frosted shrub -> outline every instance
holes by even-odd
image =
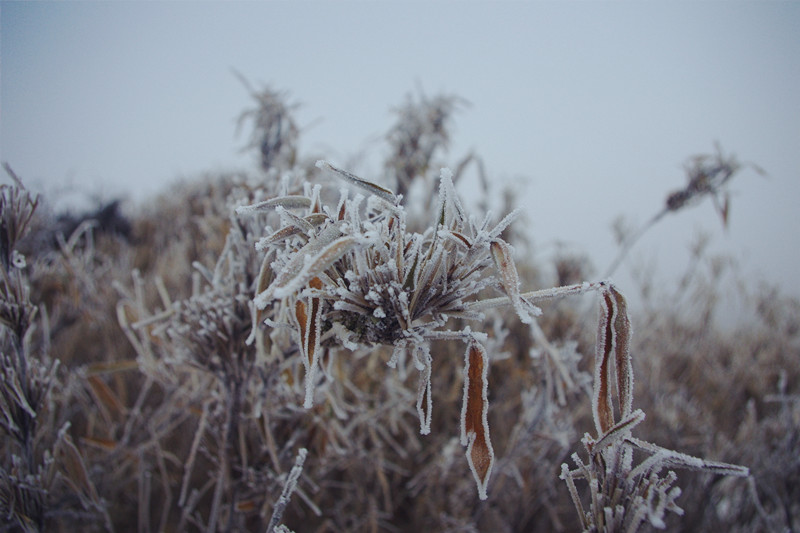
[[[336,206],[323,203],[320,186],[305,185],[302,194],[288,194],[236,209],[240,217],[254,212],[274,211],[278,223],[255,246],[266,254],[254,302],[257,321],[272,327],[274,332],[292,331],[305,368],[305,408],[312,407],[325,351],[341,348],[354,351],[381,344],[393,347],[388,366],[403,370],[410,363],[420,372],[416,406],[422,435],[430,432],[432,412],[431,340],[459,340],[466,344],[460,438],[481,499],[487,499],[487,485],[495,459],[488,427],[488,374],[490,359],[484,347],[487,336],[467,326],[459,330],[449,329],[450,318],[486,322],[486,310],[510,304],[521,321],[530,325],[541,312],[535,301],[595,290],[601,291],[604,311],[598,339],[593,410],[599,435],[597,441],[584,441],[594,456],[601,449],[614,451],[617,462],[630,463],[630,451],[620,451],[613,443],[627,439],[631,428],[645,417],[641,411],[632,411],[632,370],[628,349],[630,327],[622,295],[608,283],[588,283],[522,294],[511,246],[500,236],[517,215],[515,211],[491,226],[489,214],[480,221],[467,215],[454,188],[449,169],[441,170],[438,200],[431,225],[421,233],[408,231],[403,199],[389,190],[319,160],[317,167],[330,171],[370,195],[354,195],[342,188]],[[636,445],[657,457],[636,473],[655,476],[663,463],[685,462],[679,454],[665,455],[661,450],[632,440],[623,446]],[[619,420],[613,416],[611,375],[619,402]],[[563,475],[573,489],[578,474],[565,470]],[[661,515],[655,510],[645,514],[656,526]],[[660,498],[669,504],[677,494],[671,493]],[[664,485],[668,486],[675,477],[669,475]],[[255,328],[249,342],[257,335]]]
[[[106,508],[88,474],[84,459],[69,434],[70,422],[58,422],[51,397],[53,390],[63,386],[58,377],[59,362],[50,357],[46,336],[39,333],[48,326],[39,316],[40,308],[31,299],[28,259],[18,250],[19,244],[30,230],[33,217],[39,203],[39,196],[30,194],[8,165],[4,166],[14,185],[0,185],[0,436],[0,514],[3,524],[0,529],[27,532],[43,531],[59,518],[65,523],[79,520],[87,527],[96,523],[110,523]],[[46,341],[37,342],[40,337]]]
[[[306,188],[304,195],[288,195],[237,209],[240,216],[252,211],[275,210],[281,223],[256,245],[273,259],[262,272],[255,304],[269,326],[292,329],[306,369],[305,407],[312,407],[322,351],[337,345],[352,350],[379,344],[393,346],[390,367],[405,367],[409,355],[420,375],[417,403],[421,434],[429,434],[432,414],[430,341],[437,339],[458,339],[466,344],[461,437],[482,498],[486,498],[486,487],[494,459],[486,417],[488,357],[481,343],[486,336],[467,327],[457,332],[446,328],[449,317],[482,320],[485,316],[474,306],[478,293],[493,290],[506,294],[522,320],[529,323],[540,310],[520,295],[518,275],[511,257],[511,247],[499,236],[515,217],[514,212],[490,228],[488,215],[481,223],[467,216],[454,190],[449,170],[442,171],[434,224],[423,233],[407,232],[406,212],[395,193],[320,161],[317,166],[331,171],[371,194],[350,196],[343,188],[337,206],[323,205],[319,186]]]

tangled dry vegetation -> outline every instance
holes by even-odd
[[[407,100],[388,136],[387,181],[378,184],[322,161],[315,165],[298,157],[292,109],[277,92],[251,90],[257,106],[241,116],[254,125],[251,146],[259,151],[261,175],[217,175],[179,186],[127,220],[114,209],[107,224],[94,215],[73,220],[68,234],[8,168],[12,183],[2,186],[0,229],[2,348],[0,502],[4,531],[486,531],[795,530],[800,522],[800,340],[800,303],[760,286],[749,293],[752,316],[747,326],[724,332],[714,326],[715,272],[698,267],[665,303],[630,316],[621,289],[606,281],[585,282],[586,264],[574,257],[560,256],[553,281],[531,260],[515,255],[514,212],[500,218],[466,208],[456,189],[469,171],[483,176],[481,162],[473,153],[441,172],[450,123],[459,100],[445,96]],[[670,196],[665,209],[671,213],[704,194],[723,199],[724,172],[736,165],[719,155],[692,163],[707,170],[703,184],[691,172],[685,194]]]

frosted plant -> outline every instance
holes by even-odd
[[[238,118],[238,129],[242,128],[246,122],[250,121],[252,129],[247,147],[257,149],[259,153],[260,165],[265,172],[275,167],[281,167],[285,164],[293,165],[296,155],[296,145],[300,131],[294,119],[292,112],[296,106],[288,104],[286,95],[268,87],[256,91],[242,74],[234,72],[256,103],[256,107],[244,111]]]
[[[255,340],[259,323],[270,325],[274,334],[290,330],[300,351],[305,369],[305,407],[312,407],[323,352],[336,346],[351,350],[378,345],[393,347],[388,366],[405,368],[409,355],[420,376],[416,406],[422,435],[430,432],[432,411],[430,341],[439,339],[465,342],[464,388],[460,436],[482,500],[487,497],[486,489],[494,460],[487,419],[489,357],[484,347],[487,336],[468,327],[458,330],[447,329],[449,318],[483,321],[485,310],[510,304],[523,322],[530,324],[540,312],[534,301],[598,289],[599,284],[583,284],[522,295],[511,246],[500,236],[518,215],[514,211],[492,227],[489,214],[480,221],[466,215],[447,168],[441,171],[438,200],[432,223],[424,232],[409,232],[401,195],[321,161],[316,164],[370,194],[366,197],[342,189],[336,206],[323,204],[320,185],[306,185],[302,194],[288,194],[236,209],[239,215],[274,210],[280,223],[255,245],[266,254],[254,302],[255,326],[248,342]],[[488,299],[492,292],[501,296]]]
[[[441,95],[430,98],[421,93],[418,99],[409,96],[404,104],[395,109],[397,121],[388,133],[386,139],[389,145],[391,155],[386,162],[386,171],[396,184],[398,193],[405,197],[414,182],[428,174],[438,153],[447,149],[450,141],[450,122],[456,110],[467,103],[455,96]]]
[[[46,327],[46,320],[39,317],[40,308],[32,302],[27,260],[17,247],[29,231],[40,199],[29,192],[9,166],[3,165],[15,185],[0,185],[0,436],[0,512],[5,524],[0,529],[29,532],[44,531],[58,514],[80,516],[73,507],[80,504],[85,512],[81,517],[84,525],[91,524],[90,518],[100,517],[110,523],[105,505],[89,475],[82,455],[69,434],[70,421],[56,428],[48,412],[54,410],[53,390],[62,387],[58,375],[59,361],[48,356],[47,343],[38,344],[33,338],[37,329]]]
[[[675,213],[700,201],[704,198],[710,197],[723,225],[727,228],[730,210],[730,193],[726,187],[729,181],[745,166],[764,176],[764,170],[752,163],[742,164],[732,155],[725,156],[717,143],[715,154],[700,154],[692,157],[684,164],[687,182],[685,187],[669,194],[662,209],[635,232],[629,232],[623,229],[621,220],[617,221],[615,230],[620,249],[617,256],[610,265],[606,273],[607,278],[613,273],[637,241],[651,228],[668,214]]]
[[[684,514],[675,502],[681,492],[680,488],[672,486],[677,477],[672,469],[663,474],[664,469],[679,468],[705,471],[717,474],[735,476],[749,476],[748,469],[740,466],[704,460],[658,446],[632,436],[632,429],[644,420],[645,414],[639,409],[633,410],[633,371],[630,350],[631,327],[624,297],[613,285],[601,284],[601,314],[598,328],[595,358],[592,411],[597,437],[585,435],[582,441],[590,460],[585,464],[576,453],[571,457],[578,467],[572,471],[566,464],[562,465],[561,478],[566,482],[585,532],[638,531],[645,523],[657,528],[667,527],[664,518],[667,511]],[[585,479],[590,489],[589,507],[585,508],[578,493],[575,480]],[[634,464],[634,451],[648,456],[637,465]]]

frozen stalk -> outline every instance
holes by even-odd
[[[266,531],[270,533],[274,531],[286,531],[285,526],[279,525],[285,510],[290,501],[291,497],[295,490],[303,468],[307,454],[307,449],[301,448],[298,452],[297,456],[295,460],[295,464],[288,475],[282,492],[274,507],[272,515]]]

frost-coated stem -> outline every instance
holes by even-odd
[[[298,452],[294,465],[288,476],[280,497],[274,508],[273,513],[267,528],[266,532],[271,533],[275,531],[281,520],[286,507],[290,501],[292,495],[296,488],[297,482],[302,473],[303,467],[307,454],[307,449],[301,448]]]
[[[529,292],[520,294],[521,298],[526,300],[531,303],[547,300],[562,298],[567,296],[583,294],[588,292],[597,290],[602,286],[607,284],[606,280],[597,282],[584,282],[580,284],[576,284]],[[471,302],[466,304],[467,309],[471,311],[475,311],[496,308],[512,304],[511,298],[507,296]]]

